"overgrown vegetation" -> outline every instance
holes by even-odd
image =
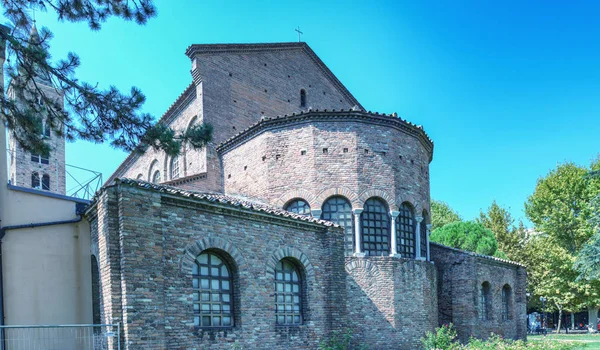
[[[471,338],[467,344],[462,344],[458,342],[456,332],[451,324],[437,328],[435,332],[427,332],[426,336],[421,339],[424,350],[494,350],[498,349],[509,350],[522,350],[526,349],[537,350],[568,350],[575,349],[577,345],[573,342],[562,342],[546,340],[531,342],[517,341],[507,340],[497,335],[493,334],[486,340]]]

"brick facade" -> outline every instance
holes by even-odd
[[[421,337],[442,323],[454,322],[462,341],[470,336],[487,337],[491,331],[512,338],[525,338],[525,268],[513,263],[428,243],[430,198],[429,165],[433,157],[433,144],[422,128],[393,115],[366,112],[304,42],[287,44],[193,45],[186,51],[192,62],[192,83],[160,120],[179,131],[195,121],[211,123],[215,127],[214,141],[201,151],[185,149],[180,158],[180,177],[171,179],[171,159],[158,151],[130,155],[109,180],[109,184],[98,194],[88,216],[92,226],[92,250],[99,264],[100,308],[104,322],[123,322],[125,349],[179,349],[243,347],[247,349],[317,348],[320,342],[338,332],[351,331],[353,348],[386,349],[419,349]],[[218,329],[195,326],[193,276],[194,259],[204,252],[212,252],[228,263],[233,275],[233,326]],[[278,326],[275,321],[274,268],[281,259],[288,259],[299,269],[302,280],[302,323],[296,326]],[[365,241],[362,221],[373,215],[364,211],[370,198],[381,202],[383,222],[373,224],[374,232],[385,226],[389,247],[370,256],[360,249]],[[345,203],[345,229],[320,220],[328,200],[334,197]],[[404,226],[412,228],[414,254],[396,251],[394,242],[403,239],[395,224],[404,210]],[[310,216],[303,216],[282,210],[296,198],[308,202]],[[481,285],[488,286],[486,320],[480,320]],[[156,171],[161,173],[160,185],[150,184]],[[301,107],[300,90],[306,94],[306,104]]]

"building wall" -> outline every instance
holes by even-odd
[[[396,258],[379,257],[359,258],[346,258],[346,270],[348,274],[346,303],[349,314],[349,328],[352,329],[354,348],[362,346],[374,349],[416,349],[421,347],[420,339],[429,331],[433,331],[438,325],[437,294],[437,279],[435,266],[430,262]]]
[[[439,316],[441,324],[453,323],[461,341],[466,342],[470,336],[486,339],[492,332],[510,339],[526,339],[526,302],[525,298],[526,278],[526,272],[524,267],[513,263],[505,263],[489,258],[480,257],[475,255],[432,243],[430,246],[432,259],[437,267],[439,275],[438,296]],[[487,320],[482,320],[480,316],[480,289],[483,282],[488,282],[490,286],[491,309]],[[511,297],[509,301],[509,317],[506,321],[502,319],[502,288],[508,284],[511,288]]]
[[[9,166],[10,172],[9,179],[12,184],[21,187],[32,188],[32,173],[37,172],[40,177],[40,184],[43,175],[49,175],[50,179],[50,191],[64,195],[66,191],[65,152],[65,138],[58,136],[53,129],[47,141],[51,148],[49,156],[49,164],[43,164],[40,162],[35,162],[31,160],[31,152],[26,151],[18,144],[11,131],[9,134]],[[41,84],[39,86],[43,90],[47,97],[62,102],[63,96],[54,89]],[[9,88],[9,96],[14,96]]]
[[[338,228],[245,212],[121,185],[118,190],[114,187],[106,190],[97,201],[95,211],[91,217],[94,240],[99,241],[99,256],[104,320],[114,322],[123,321],[125,349],[203,348],[230,349],[236,341],[251,349],[273,348],[278,349],[288,348],[315,349],[320,340],[344,324],[345,311],[333,298],[345,299],[345,277],[343,257],[343,231]],[[229,259],[234,274],[235,326],[231,329],[210,331],[194,328],[193,323],[191,264],[194,258],[206,248],[216,249]],[[292,257],[302,264],[305,283],[304,324],[298,327],[277,327],[275,323],[272,266],[282,257]]]
[[[320,209],[324,201],[333,194],[342,194],[350,200],[354,208],[362,208],[365,200],[372,196],[378,196],[387,201],[392,211],[406,201],[410,202],[420,215],[423,209],[429,211],[429,178],[428,173],[430,156],[417,138],[390,127],[342,120],[333,122],[315,121],[281,126],[264,132],[222,154],[225,193],[246,195],[261,198],[275,206],[281,207],[294,198],[300,197],[308,201],[312,209]]]
[[[5,316],[5,324],[71,324],[92,322],[92,307],[89,222],[84,220],[78,223],[13,230],[7,230],[2,242],[2,258]],[[3,227],[53,221],[76,220],[75,201],[51,197],[41,194],[25,192],[9,188],[7,197],[9,205],[2,220]]]

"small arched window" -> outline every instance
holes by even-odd
[[[301,89],[300,94],[300,107],[305,107],[306,105],[306,91],[303,89]]]
[[[507,284],[503,286],[502,293],[502,320],[509,320],[511,317],[510,313],[511,293],[511,287]]]
[[[175,157],[172,157],[170,166],[171,174],[171,180],[173,180],[179,178],[180,171],[179,162],[179,157],[177,156],[173,156]]]
[[[348,255],[352,254],[354,246],[353,245],[353,216],[351,204],[346,198],[339,196],[328,198],[323,205],[322,210],[321,219],[333,222],[343,227],[345,232],[345,250]]]
[[[45,190],[50,190],[50,177],[48,174],[44,174],[42,177],[42,189]]]
[[[298,325],[302,323],[302,292],[301,294],[302,284],[300,274],[297,267],[290,261],[286,259],[282,259],[277,264],[275,268],[275,280],[274,284],[275,294],[275,312],[277,325]]]
[[[194,293],[193,297],[194,325],[201,327],[233,327],[233,287],[231,271],[222,257],[210,252],[202,252],[196,259],[193,269],[193,285]]]
[[[288,203],[284,210],[286,210],[297,214],[310,216],[311,215],[311,211],[310,206],[305,200],[298,198],[299,199],[295,199]]]
[[[365,201],[364,210],[361,215],[362,249],[365,254],[369,256],[379,256],[388,255],[390,252],[390,221],[387,206],[384,201],[374,198]]]
[[[479,311],[480,309],[479,316],[480,320],[486,321],[490,319],[491,302],[490,293],[490,285],[487,281],[482,284],[480,290],[480,300]]]
[[[42,125],[43,127],[42,136],[49,137],[51,136],[51,132],[49,123],[47,120],[45,123],[44,121]]]
[[[161,175],[159,170],[156,170],[153,175],[152,180],[153,183],[158,184],[161,182]]]
[[[33,172],[31,176],[31,187],[35,189],[40,189],[41,185],[40,181],[40,177],[38,173],[37,172]]]
[[[428,216],[427,211],[423,210],[423,218],[420,225],[420,253],[421,257],[426,258],[427,256],[427,225],[429,220]]]
[[[137,175],[136,179],[139,180],[143,180],[143,173],[142,175],[141,173]]]
[[[401,254],[403,257],[414,258],[416,251],[416,239],[415,235],[416,229],[416,222],[414,218],[414,212],[411,206],[407,203],[403,203],[399,209],[400,213],[396,221],[397,243],[397,252]]]

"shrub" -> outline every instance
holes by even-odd
[[[445,325],[436,329],[435,333],[427,332],[425,337],[421,339],[421,341],[424,347],[424,350],[440,350],[459,349],[460,345],[455,342],[457,336],[456,332],[451,324]]]

